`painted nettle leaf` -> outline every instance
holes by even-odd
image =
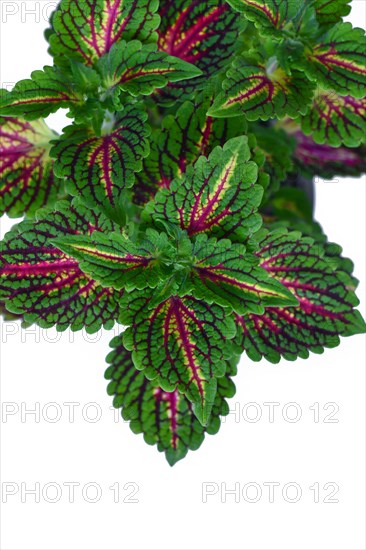
[[[149,156],[143,160],[143,169],[136,174],[137,184],[134,189],[135,199],[138,203],[143,204],[154,198],[159,189],[169,188],[171,182],[177,177],[185,173],[186,169],[197,161],[200,156],[208,156],[214,147],[226,142],[231,138],[245,134],[247,129],[245,117],[238,117],[234,119],[222,119],[207,117],[206,113],[212,104],[211,94],[201,93],[192,101],[185,101],[174,115],[170,114],[163,118],[160,128],[155,128],[151,137]]]
[[[119,91],[127,92],[133,96],[150,94],[157,88],[162,88],[170,82],[193,78],[201,75],[201,71],[193,65],[185,61],[158,50],[156,44],[143,44],[137,40],[127,42],[123,41],[113,45],[109,53],[102,57],[96,64],[98,70],[101,75],[108,94],[117,95]]]
[[[351,0],[313,0],[312,4],[316,11],[317,19],[322,27],[330,26],[341,21],[343,17],[349,14],[351,10],[350,4]]]
[[[192,236],[202,233],[209,233],[221,238],[229,238],[238,242],[246,242],[260,227],[262,222],[257,210],[261,202],[263,194],[263,188],[256,184],[258,172],[256,164],[250,160],[250,151],[247,138],[243,136],[229,140],[223,147],[215,147],[208,159],[202,155],[193,167],[189,167],[184,175],[172,181],[169,189],[163,189],[158,192],[154,201],[148,204],[145,210],[145,218],[151,217],[157,223],[162,220],[175,224]]]
[[[329,240],[314,217],[312,177],[332,179],[343,175],[358,176],[366,171],[366,32],[342,20],[350,11],[350,0],[61,0],[51,16],[46,36],[52,63],[0,93],[0,215],[23,218],[0,241],[0,322],[15,320],[26,326],[93,332],[120,326],[107,359],[108,393],[130,428],[163,453],[171,466],[202,445],[206,434],[217,434],[235,391],[233,380],[241,355],[254,361],[294,361],[339,345],[342,337],[366,333],[366,325],[359,311],[353,262],[342,256],[342,248]],[[56,133],[53,116],[59,109],[71,121]]]
[[[149,380],[156,380],[164,391],[172,392],[177,389],[193,404],[193,412],[204,426],[208,423],[217,392],[217,378],[224,376],[228,359],[232,353],[229,343],[236,333],[234,320],[223,307],[200,300],[191,295],[181,296],[172,296],[158,304],[143,291],[136,291],[122,297],[120,322],[129,327],[124,334],[123,342],[126,348],[131,351],[135,366],[144,373]]]
[[[297,144],[294,160],[297,162],[302,171],[310,177],[317,175],[327,179],[332,179],[335,175],[346,176],[348,175],[356,177],[366,173],[366,147],[362,146],[355,148],[340,147],[335,148],[325,144],[321,145],[314,142],[311,137],[304,135],[301,131],[296,134]]]
[[[107,361],[110,365],[105,372],[105,377],[109,382],[107,391],[109,395],[113,396],[113,404],[116,409],[121,408],[121,413],[124,420],[129,422],[131,430],[136,434],[142,433],[146,443],[152,445],[156,444],[160,452],[164,452],[167,460],[171,466],[186,456],[189,450],[197,450],[203,442],[206,434],[213,435],[217,433],[220,428],[220,417],[229,414],[229,407],[226,400],[234,396],[236,387],[231,379],[237,372],[238,357],[227,361],[226,375],[218,379],[218,387],[210,418],[207,426],[202,426],[193,412],[191,402],[181,393],[176,390],[169,392],[165,391],[155,382],[147,379],[134,365],[131,354],[123,345],[122,337],[115,337],[110,344],[112,351],[107,357]]]
[[[230,5],[236,10],[244,13],[248,20],[252,21],[260,30],[274,33],[283,29],[301,10],[305,3],[304,0],[227,0]]]
[[[343,96],[338,94],[331,90],[319,89],[315,95],[312,106],[308,113],[301,120],[302,131],[307,135],[312,135],[313,139],[318,143],[326,143],[332,146],[338,147],[343,144],[349,147],[355,147],[365,141],[366,129],[366,96],[362,99],[358,99],[351,96]]]
[[[347,272],[334,268],[334,263],[328,258],[321,244],[308,237],[304,237],[298,232],[288,232],[283,228],[271,232],[264,230],[261,235],[260,248],[257,254],[260,259],[260,266],[295,295],[299,302],[299,306],[292,308],[267,308],[263,316],[254,315],[236,316],[239,329],[236,342],[240,348],[245,350],[249,357],[256,361],[264,357],[273,362],[278,362],[281,356],[289,360],[294,360],[299,357],[308,358],[309,352],[322,353],[325,347],[334,347],[339,345],[339,336],[348,336],[364,332],[366,327],[361,315],[355,308],[359,303],[354,293],[356,282]]]
[[[293,306],[298,304],[294,295],[290,292],[273,277],[269,277],[266,270],[258,266],[258,259],[247,252],[244,246],[240,244],[233,244],[228,240],[207,239],[207,235],[198,235],[193,252],[195,258],[192,273],[193,286],[192,291],[194,295],[207,301],[212,301],[224,306],[229,306],[237,313],[243,313],[247,312],[263,314],[266,307],[278,305],[283,306]]]
[[[72,125],[64,129],[64,132],[51,151],[55,164],[55,171],[58,176],[65,178],[67,190],[73,195],[80,195],[85,203],[92,207],[96,204],[112,209],[119,207],[124,195],[125,190],[133,185],[135,177],[133,172],[141,170],[143,158],[149,154],[149,143],[147,139],[149,132],[149,128],[146,124],[147,114],[129,104],[125,109],[115,115],[111,113],[102,129],[102,135],[98,136],[90,125]]]
[[[62,182],[55,176],[53,168],[53,161],[50,157],[49,153],[51,141],[57,138],[57,134],[50,129],[42,119],[32,122],[28,122],[23,119],[11,117],[6,118],[2,117],[0,121],[0,215],[6,213],[12,217],[18,217],[26,213],[32,215],[41,207],[56,201]]]
[[[296,65],[306,72],[308,77],[320,85],[329,88],[342,95],[351,95],[356,98],[361,98],[365,96],[366,76],[366,40],[365,31],[360,28],[353,28],[351,24],[342,22],[334,26],[311,48],[305,48],[305,54],[303,58],[299,58]]]
[[[76,89],[72,82],[66,80],[64,75],[60,69],[53,67],[45,66],[43,70],[37,70],[32,73],[30,79],[22,80],[18,82],[10,92],[6,90],[0,90],[0,114],[6,116],[18,116],[26,118],[28,120],[34,120],[45,117],[61,108],[74,108],[82,103],[82,93]]]
[[[69,327],[73,330],[80,330],[84,327],[87,332],[95,332],[103,326],[111,329],[119,313],[118,301],[121,293],[112,287],[108,288],[102,287],[99,282],[86,275],[82,272],[76,259],[64,253],[51,243],[60,236],[91,234],[98,231],[111,231],[114,227],[110,220],[83,207],[76,199],[72,205],[67,201],[60,202],[52,209],[45,209],[38,212],[36,221],[25,221],[14,227],[6,236],[0,247],[0,300],[4,301],[8,310],[16,314],[22,314],[26,322],[35,323],[44,328],[55,326],[61,332]]]
[[[298,31],[303,27],[310,24],[317,29],[317,22],[322,29],[326,29],[330,26],[342,21],[342,17],[348,15],[351,9],[349,5],[351,0],[227,0],[230,5],[236,10],[243,13],[247,19],[253,22],[262,34],[270,34],[277,37],[286,33],[290,36],[294,29]]]
[[[73,0],[62,0],[52,18],[52,30],[50,36],[51,49],[54,54],[61,55],[81,61],[86,65],[93,66],[96,60],[108,53],[113,45],[123,40],[130,40],[137,39],[145,42],[156,41],[157,37],[155,31],[159,24],[159,18],[157,14],[158,0],[88,0],[81,2]]]
[[[193,90],[199,90],[207,86],[207,79],[215,75],[226,66],[237,49],[238,45],[239,34],[243,28],[243,23],[240,17],[229,5],[225,0],[159,0],[159,13],[161,17],[161,23],[158,30],[159,37],[158,42],[159,49],[188,62],[199,68],[203,74],[195,82],[183,81],[169,86],[168,90],[164,90],[163,98],[171,93],[173,98],[191,95]]]
[[[222,85],[223,90],[217,97],[208,114],[214,117],[226,117],[244,115],[249,121],[262,120],[267,120],[275,117],[282,118],[286,115],[296,118],[300,114],[305,114],[313,96],[315,85],[300,71],[295,69],[288,75],[275,58],[271,58],[266,62],[260,59],[255,64],[243,57],[237,57],[228,71]]]
[[[169,259],[172,247],[164,233],[160,234],[150,228],[141,243],[135,244],[126,236],[119,233],[107,234],[96,232],[89,236],[81,237],[77,235],[66,238],[58,238],[54,242],[63,252],[78,260],[80,269],[94,279],[99,281],[102,286],[120,289],[124,288],[129,291],[135,289],[154,288],[159,284],[160,280],[165,278],[164,273],[160,273],[164,266],[164,258]]]
[[[366,146],[362,145],[358,147],[348,147],[344,146],[336,147],[326,144],[320,144],[316,143],[311,135],[306,135],[301,131],[301,127],[294,121],[287,120],[283,122],[283,128],[295,141],[296,145],[293,154],[293,160],[296,165],[306,176],[311,178],[317,175],[327,179],[332,179],[335,175],[348,176],[359,176],[366,172]]]

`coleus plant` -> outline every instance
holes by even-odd
[[[292,185],[301,177],[359,175],[365,170],[366,90],[366,44],[364,31],[342,20],[350,12],[349,0],[83,0],[62,0],[53,14],[46,34],[53,63],[1,93],[1,164],[0,211],[11,217],[26,217],[6,235],[0,250],[0,308],[6,318],[22,318],[26,324],[92,332],[122,324],[125,333],[113,339],[107,361],[108,392],[134,432],[143,433],[147,444],[157,444],[171,465],[201,445],[206,433],[215,434],[236,390],[232,379],[243,351],[254,361],[305,358],[340,344],[340,337],[365,332],[365,324],[358,310],[352,262],[342,257],[342,249],[329,241],[313,218],[312,207],[303,189]],[[72,121],[58,136],[43,120],[63,107]]]

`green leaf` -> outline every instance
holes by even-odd
[[[229,414],[229,407],[225,399],[235,396],[235,386],[231,379],[236,373],[237,357],[227,364],[226,375],[218,380],[218,388],[211,415],[207,427],[203,427],[194,415],[191,402],[182,394],[175,390],[171,392],[164,391],[153,381],[149,381],[133,364],[131,353],[124,348],[122,341],[122,336],[117,336],[110,343],[112,350],[106,359],[110,365],[106,371],[105,376],[110,382],[107,390],[109,395],[114,397],[113,404],[115,408],[121,408],[123,419],[130,422],[130,428],[135,433],[143,433],[145,442],[151,445],[156,444],[159,451],[164,452],[167,460],[171,466],[186,456],[189,450],[197,450],[201,445],[206,434],[216,434],[220,427],[220,417]]]
[[[97,60],[110,51],[111,47],[122,40],[130,40],[137,39],[143,41],[156,41],[155,30],[159,24],[159,17],[156,13],[158,6],[158,0],[88,0],[81,2],[70,0],[62,0],[52,18],[52,31],[50,35],[51,50],[56,55],[60,55],[81,61],[86,65],[93,65]]]
[[[215,75],[226,66],[237,49],[239,40],[239,33],[243,27],[241,18],[233,11],[225,0],[203,0],[199,1],[181,0],[160,0],[159,7],[159,13],[161,17],[161,24],[158,31],[159,35],[158,45],[160,50],[191,63],[200,69],[203,74],[192,82],[181,82],[171,85],[158,94],[165,99],[168,95],[174,102],[174,98],[190,98],[193,94],[207,86],[207,79]]]
[[[316,11],[317,18],[319,22],[322,26],[332,26],[341,21],[343,17],[349,14],[351,10],[351,6],[349,5],[351,0],[313,0],[312,3]]]
[[[355,282],[346,271],[339,270],[338,261],[329,258],[321,244],[308,237],[302,237],[300,232],[287,233],[286,229],[278,229],[271,232],[264,231],[257,255],[260,259],[260,265],[293,293],[299,301],[299,306],[294,308],[267,308],[264,315],[251,315],[237,316],[238,333],[236,343],[245,351],[252,360],[257,361],[264,357],[274,363],[279,361],[281,356],[288,360],[294,360],[299,357],[308,358],[309,352],[322,353],[325,347],[336,347],[339,343],[339,335],[346,336],[365,332],[366,326],[359,312],[353,308],[359,303],[354,293]]]
[[[246,134],[247,125],[244,117],[235,119],[215,119],[206,116],[207,111],[211,105],[212,101],[208,94],[201,93],[195,100],[184,102],[174,115],[170,114],[164,117],[160,128],[153,132],[152,137],[150,154],[143,162],[143,168],[136,176],[137,182],[134,189],[135,199],[139,204],[143,204],[154,198],[157,191],[162,188],[169,188],[171,181],[184,173],[189,165],[194,164],[201,155],[207,157],[214,147],[223,143],[234,137]]]
[[[72,108],[82,103],[82,97],[69,80],[60,70],[54,67],[45,66],[43,70],[39,70],[32,72],[31,79],[21,80],[14,87],[11,92],[4,90],[0,90],[0,114],[6,116],[20,116],[29,120],[33,120],[45,117],[61,108]]]
[[[223,148],[217,146],[208,158],[200,157],[194,166],[188,168],[184,176],[173,181],[169,190],[164,189],[158,192],[154,202],[147,205],[145,213],[146,218],[152,217],[154,221],[164,220],[179,226],[191,236],[205,232],[223,238],[234,238],[239,241],[245,241],[261,227],[261,218],[257,211],[263,197],[263,189],[255,183],[257,179],[257,167],[254,162],[249,161],[250,155],[247,138],[243,136],[228,141]]]
[[[53,241],[56,247],[79,261],[80,269],[103,286],[119,289],[124,288],[129,291],[135,289],[154,288],[160,283],[160,259],[170,252],[170,246],[166,235],[158,233],[152,229],[148,229],[145,236],[139,244],[134,243],[126,236],[119,233],[106,234],[95,232],[90,236],[71,236],[67,238],[62,237]]]
[[[299,185],[300,176],[294,172],[288,178],[284,185],[272,196],[267,207],[274,218],[278,220],[303,220],[309,222],[311,222],[313,218],[313,206],[307,193]],[[295,186],[291,187],[291,183]]]
[[[87,332],[96,332],[103,326],[107,329],[112,328],[119,313],[118,301],[121,295],[112,288],[102,288],[99,283],[83,273],[75,259],[63,253],[53,245],[52,241],[61,236],[90,234],[96,231],[111,231],[115,229],[112,223],[101,215],[85,208],[77,199],[72,205],[66,201],[58,202],[54,210],[46,209],[37,212],[37,221],[25,221],[14,227],[0,244],[0,301],[6,301],[7,309],[16,314],[23,314],[26,322],[39,324],[43,328],[55,327],[61,332],[70,326],[72,330],[79,330],[85,327]]]
[[[351,95],[356,98],[361,98],[365,96],[366,74],[366,42],[365,31],[360,28],[353,28],[349,22],[337,24],[329,30],[313,48],[307,48],[304,58],[296,59],[296,66],[306,72],[307,76],[324,87],[342,95]]]
[[[51,154],[55,160],[55,171],[58,176],[66,178],[66,188],[73,195],[80,195],[86,204],[92,207],[98,204],[108,209],[112,207],[120,208],[127,188],[132,186],[135,178],[134,172],[141,170],[143,158],[149,154],[149,145],[147,139],[150,130],[146,125],[147,115],[132,106],[126,106],[124,110],[115,116],[111,115],[110,122],[103,127],[101,136],[97,136],[91,128],[81,125],[67,127],[61,137],[51,150]]]
[[[217,305],[210,305],[191,296],[173,296],[150,309],[151,298],[147,297],[145,291],[135,291],[130,294],[125,294],[121,302],[121,323],[128,326],[124,336],[124,345],[131,351],[135,366],[144,373],[149,380],[155,380],[164,391],[172,392],[177,389],[181,392],[193,403],[194,413],[203,425],[207,424],[215,398],[217,386],[216,378],[224,376],[226,368],[226,359],[230,357],[229,342],[235,335],[234,322],[225,309]]]
[[[264,163],[262,172],[268,174],[270,181],[266,194],[266,199],[273,195],[279,188],[286,178],[287,174],[292,170],[293,166],[292,157],[295,147],[296,142],[285,132],[282,129],[275,126],[264,126],[260,124],[255,124],[251,129],[254,133],[257,144],[255,150],[261,151],[264,156]]]
[[[259,262],[258,258],[247,252],[245,246],[238,244],[233,244],[228,240],[208,239],[206,235],[198,235],[193,252],[195,256],[191,278],[193,283],[192,292],[196,297],[209,302],[214,302],[220,305],[230,307],[239,314],[250,312],[260,315],[265,312],[265,307],[272,306],[296,306],[298,302],[291,292],[284,287],[274,278],[269,276],[266,270],[258,266]]]
[[[127,92],[133,96],[150,94],[157,88],[161,88],[172,82],[192,78],[200,75],[201,71],[189,63],[157,50],[157,46],[153,44],[144,45],[136,40],[129,42],[123,41],[114,45],[109,52],[98,61],[96,66],[102,78],[107,95],[114,97],[114,101],[118,104],[118,95],[120,91]]]
[[[351,96],[342,96],[332,91],[323,89],[319,89],[315,96],[312,108],[301,120],[302,131],[307,135],[311,135],[316,143],[328,143],[334,147],[338,147],[343,144],[352,147],[358,146],[362,142],[366,141],[366,97],[362,99],[357,99]]]
[[[0,215],[6,213],[12,217],[19,217],[26,213],[33,215],[37,209],[47,204],[51,204],[56,200],[61,184],[60,180],[53,174],[53,161],[49,158],[50,141],[58,136],[41,120],[30,122],[17,118],[0,118]]]
[[[269,32],[271,34],[281,30],[286,26],[291,19],[293,19],[304,6],[304,0],[227,0],[230,5],[236,10],[245,14],[246,18],[254,23],[260,30]]]
[[[265,191],[270,183],[270,178],[269,174],[265,170],[266,159],[265,152],[258,145],[256,137],[253,133],[248,133],[248,144],[250,148],[251,154],[251,160],[257,164],[258,169],[258,173],[257,184],[261,186]],[[233,118],[225,119],[212,119],[214,120],[229,121],[235,124],[237,117]]]
[[[275,59],[263,64],[254,65],[242,57],[234,60],[222,85],[223,90],[217,97],[212,107],[208,112],[208,116],[219,117],[225,117],[245,115],[248,120],[253,121],[260,119],[265,120],[276,117],[281,119],[286,115],[295,118],[300,114],[305,114],[312,99],[315,86],[299,71],[295,69],[289,75],[280,67]]]
[[[81,63],[74,61],[70,61],[70,68],[73,79],[75,85],[77,90],[85,94],[93,94],[93,92],[97,92],[101,84],[101,79],[99,75],[93,68],[86,66]]]

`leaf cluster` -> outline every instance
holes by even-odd
[[[1,179],[0,190],[0,214],[26,218],[13,228],[0,245],[0,306],[5,318],[21,318],[25,324],[93,332],[120,324],[125,332],[112,340],[107,369],[108,391],[135,433],[143,433],[147,444],[157,444],[171,465],[201,445],[206,433],[215,434],[236,390],[232,380],[243,351],[254,361],[304,358],[340,344],[340,337],[365,332],[365,323],[357,309],[352,263],[343,257],[341,248],[329,242],[313,218],[312,204],[299,184],[300,177],[343,174],[360,175],[365,168],[366,93],[365,32],[342,21],[350,8],[348,0],[206,0],[200,2],[161,0],[62,0],[52,15],[46,37],[53,63],[0,94]],[[44,119],[59,109],[67,109],[70,122],[60,135],[50,129]]]

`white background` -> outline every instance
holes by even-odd
[[[3,403],[15,414],[1,418],[2,438],[1,453],[3,500],[5,483],[13,483],[14,490],[19,489],[2,507],[1,526],[1,548],[9,550],[93,549],[234,549],[303,550],[307,549],[352,550],[365,549],[365,483],[364,465],[365,455],[365,340],[362,335],[343,340],[340,347],[295,363],[282,362],[276,367],[264,361],[256,365],[243,356],[236,381],[237,393],[230,406],[238,412],[229,416],[216,437],[208,436],[201,448],[171,469],[161,454],[130,432],[128,424],[116,421],[103,377],[105,366],[104,360],[113,331],[93,337],[29,329],[23,333],[16,322],[2,327],[1,358],[1,387]],[[316,213],[330,239],[342,245],[346,256],[355,260],[355,274],[360,280],[361,311],[365,312],[365,179],[344,179],[332,182],[318,181]],[[45,16],[55,2],[2,2],[2,86],[28,77],[31,71],[49,62],[42,33],[46,25]],[[365,2],[355,2],[351,20],[360,26],[365,20]],[[22,494],[21,483],[24,491],[40,484],[40,502],[36,504],[34,495]],[[22,418],[21,409],[40,407],[39,423],[31,413]],[[340,487],[334,498],[339,502],[323,502],[335,485],[324,487],[328,482]],[[77,483],[74,502],[70,503],[67,481]],[[60,130],[66,121],[60,116],[52,116],[53,129]],[[287,483],[295,483],[302,496],[297,502],[287,502],[295,496],[294,486],[283,489]],[[137,503],[128,502],[128,496],[135,486],[126,483],[138,484]],[[74,422],[70,422],[67,402],[77,403]],[[203,502],[204,484],[218,491]],[[314,491],[309,488],[316,483],[320,486],[320,502],[314,502]],[[255,503],[249,502],[259,484],[263,496]],[[230,493],[225,500],[224,488],[235,488],[240,491],[239,499]],[[120,502],[114,503],[115,493],[109,488],[120,483]],[[274,421],[270,423],[268,402],[276,403]],[[268,482],[279,483],[270,503]],[[4,218],[1,222],[2,235],[14,222]],[[318,402],[320,410],[319,423],[315,419],[313,404]],[[336,406],[340,409],[330,419],[338,422],[323,422]],[[255,483],[244,498],[241,490],[249,483]],[[98,503],[87,502],[96,496],[96,487],[100,492]],[[50,503],[59,487],[59,502]],[[25,12],[36,7],[40,17]],[[257,422],[250,422],[259,412],[263,415]],[[300,412],[299,422],[288,421]],[[96,414],[102,415],[99,421],[91,422]],[[50,420],[61,413],[61,418],[54,423]],[[296,408],[287,403],[298,403]]]

